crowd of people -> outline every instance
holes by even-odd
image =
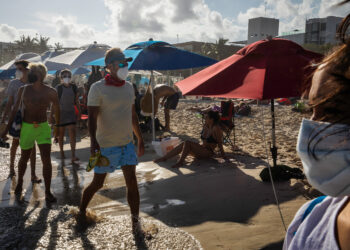
[[[349,71],[350,41],[346,34],[350,21],[349,14],[339,26],[339,34],[343,44],[337,48],[319,64],[312,78],[312,83],[308,92],[308,97],[313,109],[312,117],[302,121],[297,144],[297,151],[302,161],[306,176],[312,185],[327,196],[318,198],[305,204],[300,208],[288,229],[284,244],[284,249],[350,249],[350,196],[349,180],[350,174],[348,156],[350,146],[349,142],[350,118],[349,111],[350,75]],[[23,60],[16,62],[16,80],[11,81],[7,91],[8,99],[1,122],[8,120],[6,128],[0,135],[1,139],[6,139],[8,131],[13,138],[11,149],[10,176],[15,176],[14,159],[18,145],[21,149],[21,155],[18,166],[18,178],[15,194],[20,196],[22,192],[23,180],[28,160],[32,158],[32,183],[41,182],[35,173],[35,144],[39,149],[42,162],[46,201],[55,203],[56,199],[51,192],[51,178],[52,174],[51,157],[51,124],[54,129],[54,138],[59,142],[62,159],[65,157],[63,147],[63,137],[66,127],[69,132],[73,163],[79,160],[75,154],[75,126],[81,113],[81,109],[75,110],[76,106],[80,107],[77,90],[71,82],[72,73],[68,70],[61,71],[59,76],[61,80],[54,89],[43,83],[47,73],[44,65],[39,63],[29,63]],[[126,57],[119,48],[113,48],[106,52],[105,63],[108,74],[91,84],[87,97],[88,121],[92,156],[98,152],[109,159],[109,166],[94,166],[94,178],[84,191],[80,205],[79,218],[84,218],[89,203],[97,191],[102,188],[107,174],[122,169],[127,189],[127,199],[130,207],[133,232],[140,232],[139,215],[140,200],[136,175],[137,158],[144,154],[144,143],[135,106],[135,90],[132,84],[126,80],[128,73],[127,66],[131,59]],[[223,146],[223,132],[218,111],[206,110],[201,136],[202,144],[185,141],[162,157],[155,160],[155,162],[165,161],[175,156],[180,155],[175,167],[181,166],[189,153],[198,158],[213,157],[217,148],[221,157],[226,158]],[[170,129],[169,109],[175,109],[178,101],[178,94],[168,89],[163,102],[165,111],[165,131]],[[50,108],[52,114],[48,121],[47,112]],[[133,142],[134,135],[137,140],[136,151]]]

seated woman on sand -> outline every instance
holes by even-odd
[[[162,162],[167,160],[175,156],[180,154],[180,158],[175,165],[171,166],[174,168],[177,168],[183,165],[185,158],[190,154],[199,159],[212,158],[215,154],[215,150],[217,146],[218,147],[222,158],[226,158],[225,153],[223,149],[223,132],[220,125],[220,117],[218,112],[213,111],[209,111],[206,116],[204,125],[201,134],[202,144],[197,143],[189,141],[185,141],[180,144],[164,156],[153,161],[156,162]]]

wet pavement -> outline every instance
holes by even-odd
[[[83,189],[90,183],[94,173],[84,171],[89,155],[89,140],[85,139],[77,145],[77,155],[81,160],[78,166],[70,164],[70,154],[67,149],[65,163],[61,162],[57,145],[53,145],[52,161],[53,159],[52,191],[59,201],[50,207],[45,203],[44,184],[31,184],[30,179],[30,168],[28,163],[24,184],[24,202],[17,202],[13,193],[16,183],[16,178],[0,180],[0,246],[6,243],[9,248],[21,248],[25,246],[31,248],[116,249],[200,249],[201,245],[207,249],[257,249],[274,242],[280,242],[284,234],[270,185],[259,181],[256,176],[264,166],[264,162],[253,157],[222,164],[214,160],[208,161],[195,161],[180,169],[168,168],[174,161],[158,165],[151,161],[155,156],[151,148],[147,146],[145,156],[141,157],[137,170],[137,176],[141,198],[140,213],[144,225],[152,236],[139,242],[134,239],[130,227],[130,213],[126,198],[126,190],[122,170],[109,174],[102,189],[96,193],[89,206],[102,220],[91,226],[84,232],[76,231],[76,222],[72,213],[79,205]],[[286,216],[287,223],[292,219],[296,211],[305,200],[296,193],[291,191],[288,183],[279,183],[277,187],[282,208],[289,212]],[[8,171],[5,166],[7,155],[6,149],[0,149],[2,171]],[[37,174],[41,179],[41,160],[37,159]],[[250,240],[251,235],[260,235],[254,240]],[[4,172],[0,176],[8,176]],[[197,238],[199,242],[189,234]],[[254,161],[255,165],[250,164]]]
[[[82,160],[77,164],[70,164],[70,151],[65,152],[67,158],[64,162],[60,160],[57,146],[53,145],[52,157],[53,167],[51,189],[57,200],[56,204],[49,205],[45,203],[44,183],[32,184],[30,180],[30,170],[29,161],[24,180],[22,200],[16,200],[14,190],[17,182],[16,177],[7,179],[8,174],[9,154],[9,149],[0,149],[0,189],[1,193],[0,204],[0,248],[27,248],[32,249],[37,248],[78,249],[82,248],[93,249],[154,249],[201,249],[201,245],[194,237],[182,230],[174,227],[170,227],[142,212],[142,228],[148,232],[149,237],[141,240],[135,239],[131,231],[129,207],[126,198],[126,190],[122,170],[108,175],[104,186],[94,197],[89,206],[102,220],[90,226],[83,232],[77,230],[77,225],[73,211],[77,210],[83,190],[92,180],[93,172],[85,172],[86,161]],[[137,175],[141,200],[141,211],[151,212],[156,209],[163,209],[167,207],[183,205],[183,201],[172,199],[166,200],[158,205],[143,203],[143,196],[154,180],[161,178],[161,172],[155,165],[151,170],[146,164],[141,162],[138,167]],[[89,159],[89,148],[80,146],[76,153],[82,159]],[[43,180],[41,171],[42,167],[39,154],[37,156],[36,174]],[[148,154],[142,158],[147,160],[153,157]],[[16,158],[16,166],[19,158],[19,153]],[[83,145],[89,145],[84,140]]]

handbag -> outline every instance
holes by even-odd
[[[21,97],[21,101],[20,108],[16,113],[14,120],[10,128],[9,129],[9,134],[14,137],[17,138],[21,137],[20,136],[22,124],[23,110],[23,99],[25,88],[24,86],[24,88]]]

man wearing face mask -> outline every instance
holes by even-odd
[[[40,152],[41,158],[43,165],[43,172],[45,187],[45,198],[47,202],[54,202],[57,200],[50,191],[52,173],[51,156],[51,129],[47,121],[47,110],[52,104],[54,107],[56,123],[59,123],[59,103],[57,93],[53,88],[46,86],[43,82],[46,76],[47,72],[45,65],[38,63],[30,63],[29,65],[28,82],[31,83],[20,88],[18,92],[16,103],[13,109],[9,120],[9,125],[14,120],[16,113],[21,105],[23,114],[20,136],[21,157],[18,164],[18,179],[15,191],[16,196],[20,199],[21,198],[23,183],[23,179],[31,152],[37,142]],[[10,126],[8,125],[6,129],[0,136],[0,138],[5,139]],[[57,136],[57,130],[55,130],[55,136]]]
[[[128,74],[128,62],[133,58],[126,58],[119,48],[114,48],[106,51],[105,62],[106,66],[109,72],[102,80],[93,84],[90,89],[88,97],[89,128],[91,143],[91,154],[93,155],[98,151],[109,160],[109,166],[96,166],[94,169],[94,177],[91,183],[84,191],[80,207],[80,217],[86,217],[86,209],[90,201],[96,192],[102,187],[107,174],[113,172],[118,169],[122,169],[127,187],[127,198],[130,208],[132,216],[132,225],[134,234],[140,232],[139,221],[139,205],[140,201],[136,176],[137,157],[133,143],[133,131],[138,139],[137,151],[139,156],[144,155],[144,145],[142,135],[140,131],[138,120],[134,105],[135,96],[133,87],[131,83],[125,81]]]
[[[78,120],[80,117],[80,106],[78,93],[76,85],[72,83],[71,79],[72,75],[71,71],[67,69],[62,70],[60,75],[62,83],[56,87],[57,92],[60,103],[60,124],[58,125],[59,133],[59,137],[58,141],[60,147],[61,159],[64,159],[65,157],[63,149],[63,141],[65,133],[65,129],[67,128],[69,133],[72,158],[71,162],[74,163],[79,160],[75,155],[76,137],[76,127],[77,117],[75,111],[75,105],[78,110]],[[53,112],[50,113],[53,115]]]
[[[1,124],[3,124],[13,108],[17,100],[17,93],[20,88],[28,83],[27,80],[28,69],[27,69],[29,62],[25,60],[20,60],[15,62],[16,70],[16,79],[11,81],[8,86],[7,91],[8,99],[3,116],[1,120]],[[10,171],[9,178],[15,176],[15,172],[14,165],[17,149],[19,145],[19,137],[12,135],[13,139],[10,151]],[[31,169],[31,179],[33,183],[39,183],[42,181],[36,175],[35,169],[36,161],[36,151],[35,146],[32,151],[30,159]]]

